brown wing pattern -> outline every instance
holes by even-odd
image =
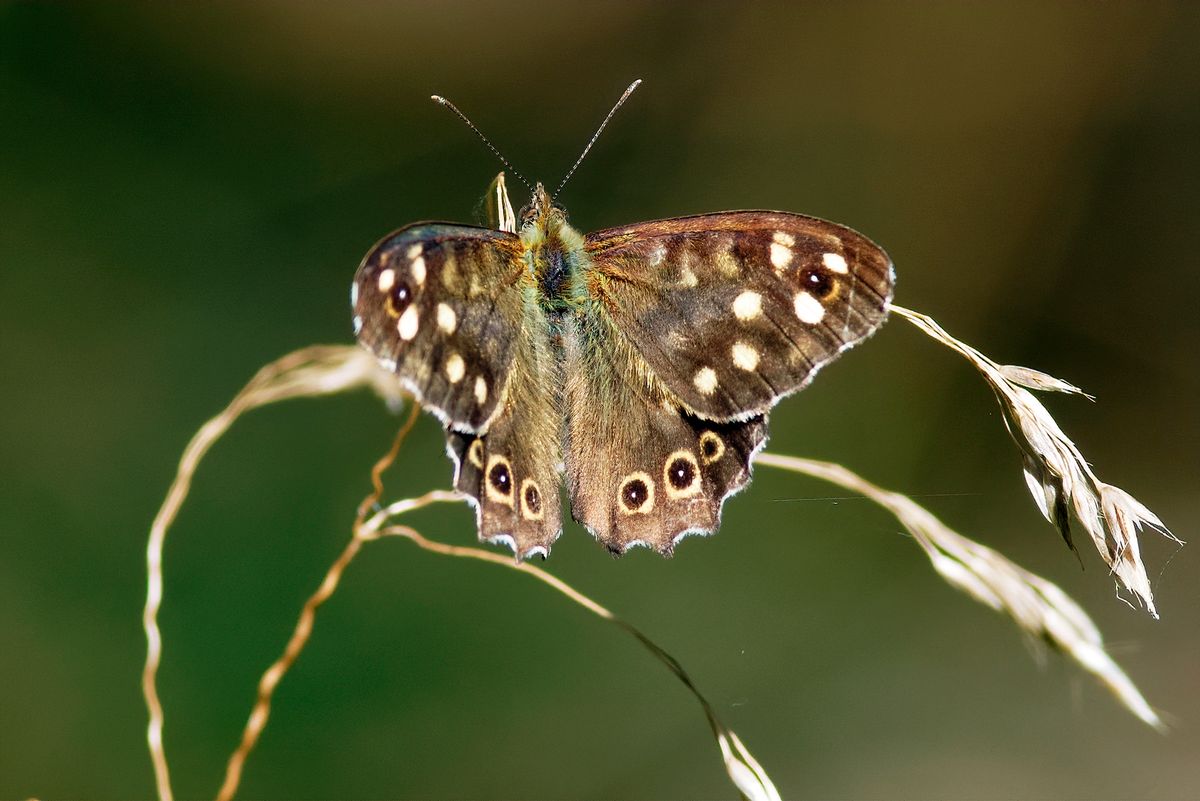
[[[447,430],[447,451],[455,464],[454,487],[472,499],[476,508],[479,537],[483,541],[509,545],[520,560],[535,554],[546,556],[562,530],[560,494],[561,449],[564,421],[560,406],[561,365],[554,355],[545,334],[546,324],[539,308],[529,304],[525,311],[526,322],[516,340],[515,359],[503,406],[484,433],[472,434]]]
[[[467,226],[435,223],[411,225],[388,236],[369,252],[358,269],[354,284],[353,308],[359,341],[376,355],[444,423],[460,430],[478,431],[488,426],[505,395],[517,339],[522,330],[523,289],[529,280],[519,239],[511,234]]]
[[[368,253],[356,275],[353,306],[359,338],[447,427],[447,452],[455,464],[455,487],[475,502],[480,540],[510,545],[519,557],[546,552],[561,532],[559,475],[562,416],[558,409],[558,365],[550,352],[546,322],[538,306],[525,302],[532,283],[519,239],[510,233],[450,224],[417,224],[390,235]]]
[[[885,320],[894,285],[892,263],[884,251],[851,229],[810,217],[782,212],[746,211],[673,219],[599,231],[586,237],[586,250],[593,263],[585,278],[588,292],[648,368],[650,379],[660,381],[692,413],[711,420],[742,420],[765,413],[783,396],[804,387],[822,366],[875,331]]]
[[[764,417],[723,423],[703,420],[682,410],[643,376],[630,350],[612,346],[616,334],[599,305],[590,301],[580,310],[576,327],[567,340],[566,391],[568,422],[565,452],[567,485],[573,515],[604,545],[618,555],[634,545],[648,546],[668,555],[684,534],[716,532],[724,500],[750,481],[750,461],[767,437]]]

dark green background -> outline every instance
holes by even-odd
[[[898,302],[923,310],[997,359],[1039,367],[1095,392],[1098,404],[1055,396],[1048,403],[1105,478],[1134,492],[1186,539],[1197,536],[1200,447],[1200,270],[1194,250],[1200,209],[1200,14],[1189,4],[541,4],[483,7],[471,4],[0,5],[0,733],[0,797],[123,799],[153,795],[139,683],[145,534],[186,440],[261,364],[303,344],[351,341],[347,291],[360,255],[385,232],[415,219],[468,220],[498,165],[465,128],[426,99],[434,91],[455,99],[526,174],[557,181],[626,83],[646,79],[562,196],[581,230],[688,213],[755,206],[801,211],[848,223],[887,247],[899,267]],[[719,537],[685,542],[670,562],[642,550],[617,562],[572,524],[546,566],[634,622],[679,657],[790,798],[1188,798],[1200,791],[1200,572],[1193,552],[1148,535],[1144,549],[1163,620],[1121,603],[1100,559],[1085,549],[1084,572],[1033,507],[990,393],[963,362],[897,321],[772,416],[772,450],[839,460],[884,485],[917,495],[949,523],[1059,583],[1094,615],[1123,665],[1176,729],[1162,738],[1053,655],[1040,667],[1010,623],[948,588],[888,515],[838,489],[760,469],[752,489],[729,503]],[[726,798],[732,795],[699,711],[678,684],[629,638],[524,577],[490,566],[445,559],[393,540],[369,546],[319,620],[311,645],[280,689],[273,717],[243,781],[243,798]],[[362,394],[261,410],[240,423],[205,464],[166,551],[165,664],[161,676],[176,793],[211,796],[250,706],[257,677],[282,648],[300,604],[344,542],[369,469],[398,423]],[[450,473],[433,419],[423,419],[389,488],[397,496],[446,485]],[[427,534],[465,545],[475,538],[469,511],[455,507],[417,517]]]

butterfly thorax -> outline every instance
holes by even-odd
[[[583,236],[568,224],[565,210],[555,204],[539,182],[529,205],[523,210],[520,237],[525,249],[525,258],[537,287],[539,304],[551,315],[560,316],[573,308],[579,296],[578,278],[586,258]]]

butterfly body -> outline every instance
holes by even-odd
[[[580,280],[589,262],[585,249],[584,237],[568,224],[564,210],[553,205],[542,185],[538,183],[530,204],[522,215],[520,238],[528,256],[528,263],[538,289],[539,302],[549,313],[558,317],[577,306],[582,299]]]
[[[823,365],[874,331],[884,320],[894,281],[890,259],[875,244],[847,228],[801,215],[763,211],[731,212],[650,222],[581,235],[539,185],[519,221],[512,213],[501,177],[494,186],[499,230],[440,223],[411,225],[385,238],[367,254],[356,276],[352,296],[358,338],[444,423],[456,488],[475,502],[481,539],[508,544],[519,558],[546,553],[561,531],[559,483],[566,485],[573,516],[614,553],[641,544],[669,554],[684,534],[717,530],[723,500],[750,481],[750,461],[766,440],[766,415],[780,398],[805,386]]]

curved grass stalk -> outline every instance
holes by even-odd
[[[937,571],[951,584],[1013,618],[1021,628],[1042,638],[1072,657],[1113,692],[1137,717],[1158,728],[1162,723],[1125,674],[1105,652],[1099,632],[1084,612],[1056,586],[1022,569],[995,552],[952,531],[908,497],[881,489],[839,465],[765,453],[757,457],[759,463],[820,478],[867,496],[895,514],[923,548]],[[304,605],[284,652],[264,673],[240,742],[229,759],[218,799],[234,798],[244,766],[268,720],[274,691],[302,651],[311,634],[317,610],[333,593],[364,543],[385,536],[400,536],[433,553],[485,561],[522,572],[552,587],[592,613],[624,629],[673,672],[699,702],[720,749],[728,776],[744,797],[760,801],[775,801],[780,796],[768,776],[734,732],[723,725],[680,663],[638,629],[592,599],[540,568],[480,548],[451,545],[428,539],[413,528],[393,522],[397,516],[432,503],[464,500],[457,492],[437,491],[391,504],[371,514],[383,496],[382,474],[392,463],[419,410],[414,404],[390,451],[371,470],[372,491],[359,507],[350,541],[328,569],[320,585]],[[192,479],[203,456],[243,413],[263,405],[292,398],[333,394],[367,386],[395,408],[405,400],[393,376],[380,370],[372,357],[356,347],[317,346],[293,352],[263,368],[221,413],[204,424],[185,449],[174,480],[152,526],[147,546],[147,596],[142,618],[148,647],[141,683],[148,710],[147,740],[160,800],[171,801],[173,796],[163,738],[164,714],[155,682],[163,651],[158,616],[163,598],[163,549],[167,533],[188,494]],[[1129,528],[1143,521],[1156,525],[1158,519],[1126,495],[1112,501],[1112,487],[1098,483],[1109,525]],[[999,367],[986,360],[1004,380],[1005,390],[1020,385],[1063,391],[1076,389],[1035,371]],[[924,330],[965,355],[992,381],[994,377],[981,361],[987,358],[945,334],[927,317],[893,307]],[[1116,559],[1139,563],[1135,539]],[[1136,584],[1132,589],[1154,610],[1147,590]],[[1120,500],[1120,509],[1107,508]]]
[[[142,691],[148,710],[147,741],[155,775],[157,793],[160,801],[172,801],[173,795],[163,741],[164,711],[157,691],[156,678],[162,655],[162,639],[158,621],[164,591],[162,565],[163,551],[166,535],[188,494],[195,471],[205,454],[241,415],[260,406],[289,398],[335,394],[367,385],[387,401],[397,405],[401,398],[394,381],[387,381],[371,357],[359,349],[345,346],[313,346],[290,353],[262,368],[222,412],[205,423],[186,446],[170,488],[152,524],[146,550],[147,591],[142,620],[147,643],[147,650],[142,676]]]
[[[382,474],[396,458],[402,443],[420,411],[415,405],[389,451],[371,470],[372,492],[360,503],[350,541],[328,569],[316,591],[306,601],[283,653],[261,676],[255,700],[239,742],[229,758],[217,799],[230,801],[237,793],[245,763],[269,720],[273,694],[310,639],[318,608],[330,599],[364,543],[385,536],[402,536],[424,550],[451,556],[481,560],[517,570],[538,579],[596,615],[626,630],[671,670],[699,702],[717,742],[728,775],[743,797],[757,801],[777,801],[780,797],[772,781],[734,732],[723,724],[680,663],[638,629],[557,577],[531,565],[480,548],[455,546],[428,539],[411,527],[390,523],[396,517],[432,503],[465,500],[458,492],[436,490],[415,498],[396,501],[368,516],[383,495]],[[143,619],[148,644],[142,684],[149,714],[147,737],[160,800],[174,799],[163,741],[164,712],[155,686],[162,655],[162,639],[157,620],[163,597],[163,549],[166,535],[188,494],[193,476],[204,455],[243,413],[262,405],[292,398],[338,393],[363,386],[370,387],[393,406],[402,401],[392,377],[378,369],[373,359],[356,347],[320,346],[296,351],[263,368],[221,413],[207,422],[186,447],[169,492],[153,523],[147,547],[148,583]]]
[[[1007,615],[1024,631],[1069,656],[1111,692],[1124,707],[1147,724],[1163,731],[1165,725],[1128,677],[1105,651],[1101,634],[1084,610],[1056,585],[1020,567],[993,550],[955,532],[907,496],[878,487],[839,464],[761,452],[756,463],[818,478],[865,496],[893,514],[925,552],[937,572],[953,586],[990,607]]]
[[[892,304],[891,309],[927,335],[967,359],[990,385],[1001,407],[1007,429],[1021,452],[1026,482],[1039,511],[1058,529],[1068,546],[1074,551],[1070,528],[1071,514],[1079,521],[1116,579],[1142,603],[1153,617],[1158,618],[1147,573],[1140,555],[1138,533],[1146,526],[1181,544],[1154,513],[1124,490],[1100,480],[1074,442],[1062,430],[1046,408],[1029,390],[1059,392],[1093,398],[1074,385],[1033,369],[997,363],[973,347],[949,334],[932,317]]]

